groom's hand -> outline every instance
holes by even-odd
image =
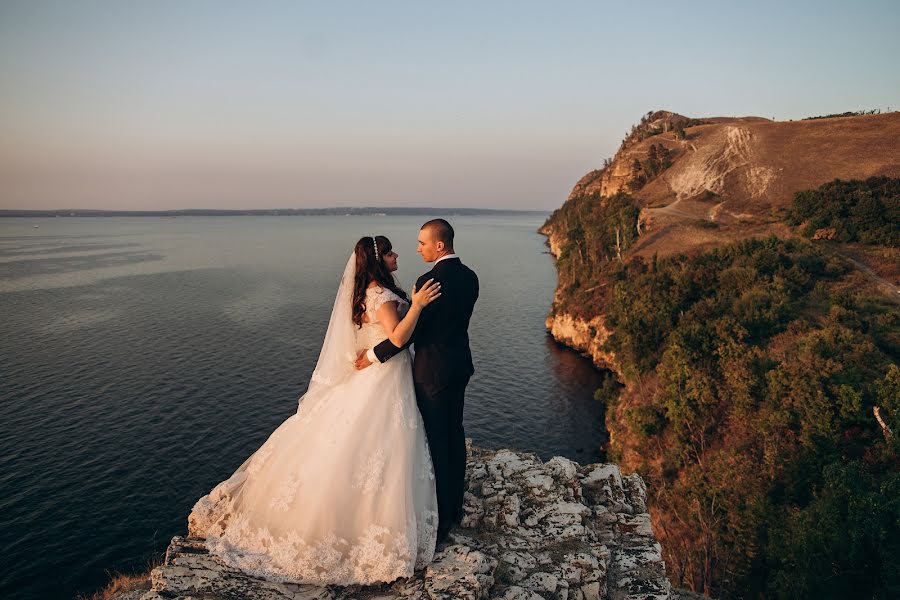
[[[359,354],[355,363],[356,369],[360,370],[364,369],[372,364],[370,360],[368,359],[366,350],[362,350]]]

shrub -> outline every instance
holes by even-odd
[[[899,308],[833,289],[847,269],[809,241],[772,238],[743,240],[692,256],[680,255],[620,265],[610,276],[613,287],[604,311],[611,334],[605,346],[615,353],[627,378],[637,381],[653,371],[656,382],[646,397],[629,397],[627,408],[611,413],[610,428],[616,430],[612,455],[637,456],[634,468],[646,474],[650,486],[657,490],[655,505],[666,531],[666,560],[682,577],[682,583],[716,596],[849,597],[857,590],[866,597],[890,597],[900,584],[896,527],[900,506],[900,443],[882,430],[872,412],[878,405],[889,428],[900,428],[900,368],[896,367]]]
[[[879,244],[894,247],[900,246],[900,180],[886,177],[873,177],[863,181],[859,180],[842,181],[837,179],[814,190],[801,191],[795,194],[793,205],[786,218],[789,224],[800,227],[801,234],[810,239],[817,235],[842,242],[861,242],[867,244]]]

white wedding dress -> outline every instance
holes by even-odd
[[[398,300],[402,318],[409,305],[389,290],[378,287],[367,290],[366,305],[369,322],[357,330],[350,318],[350,296],[355,268],[352,255],[343,277],[322,351],[307,394],[301,397],[297,413],[286,419],[236,471],[195,503],[188,521],[191,535],[205,537],[208,550],[231,566],[271,580],[320,584],[372,584],[412,576],[414,569],[424,568],[433,558],[438,517],[433,468],[422,421],[416,405],[409,351],[403,351],[389,361],[356,372],[352,363],[358,350],[370,348],[387,337],[375,314],[384,301]]]

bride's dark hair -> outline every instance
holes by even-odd
[[[366,310],[365,300],[366,296],[366,290],[370,282],[375,281],[382,287],[390,290],[405,300],[409,301],[408,295],[399,287],[384,261],[384,255],[392,250],[392,245],[389,239],[383,236],[362,237],[356,244],[354,251],[356,259],[356,272],[354,285],[352,318],[357,327],[362,328],[362,317]],[[375,248],[377,243],[377,260]]]

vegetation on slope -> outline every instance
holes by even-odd
[[[564,311],[577,316],[594,316],[602,310],[597,289],[600,284],[604,266],[612,260],[621,260],[622,254],[637,240],[639,210],[628,194],[621,193],[606,199],[596,194],[578,196],[571,199],[549,217],[545,227],[550,227],[562,241],[557,258],[557,266],[560,295],[565,301]]]
[[[659,110],[657,111],[650,111],[643,115],[639,123],[633,125],[630,131],[621,142],[619,150],[623,149],[647,138],[667,132],[671,130],[677,139],[687,139],[686,128],[710,123],[706,120],[690,118],[666,111]]]
[[[900,180],[886,177],[873,177],[866,180],[834,181],[823,185],[817,189],[799,192],[795,195],[794,204],[787,219],[790,225],[801,226],[800,231],[805,237],[814,238],[816,234],[843,242],[857,242],[895,247],[900,246]]]
[[[845,117],[865,116],[870,115],[881,114],[881,109],[870,109],[872,110],[849,111],[842,113],[837,113],[807,117],[801,120],[812,120],[832,118]]]
[[[634,466],[651,482],[672,575],[693,589],[720,596],[752,595],[844,597],[857,594],[867,597],[889,597],[900,588],[900,539],[895,535],[900,516],[900,472],[896,439],[888,436],[872,413],[878,405],[890,429],[900,432],[900,371],[895,364],[900,353],[900,313],[896,307],[836,290],[846,268],[809,243],[771,238],[735,242],[696,257],[673,256],[648,264],[637,260],[616,269],[613,300],[605,309],[613,332],[608,342],[632,384],[651,374],[656,383],[648,395],[630,397],[608,415],[610,426],[638,458]]]
[[[646,160],[633,159],[632,169],[635,174],[634,178],[629,183],[629,187],[632,191],[636,191],[640,189],[658,176],[672,165],[672,158],[673,152],[667,148],[662,144],[651,144],[648,151]]]
[[[894,304],[854,291],[858,275],[828,249],[802,239],[762,238],[731,243],[700,254],[618,260],[613,234],[617,227],[626,249],[637,239],[637,208],[622,193],[615,199],[579,196],[566,204],[547,221],[561,246],[556,309],[587,319],[602,313],[612,333],[606,343],[626,378],[624,390],[610,377],[595,396],[607,404],[612,457],[641,472],[650,485],[652,511],[673,582],[719,597],[896,597],[900,592],[900,397],[900,309]],[[896,246],[900,221],[897,206],[899,180],[875,178],[864,181],[837,181],[798,195],[787,219],[809,238],[821,229],[834,228],[834,239]]]

